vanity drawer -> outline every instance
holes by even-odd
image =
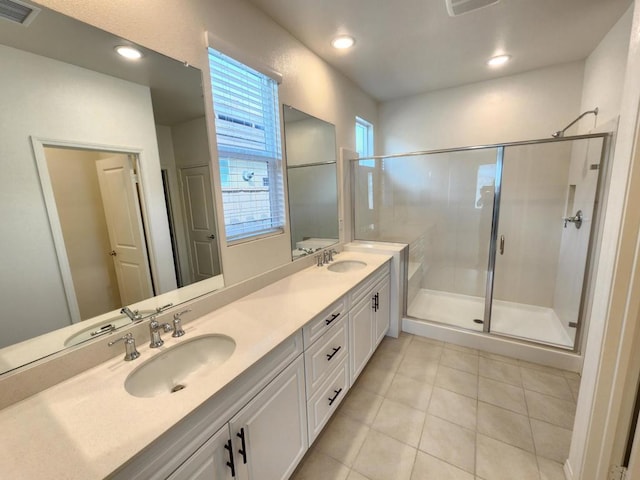
[[[334,325],[337,321],[346,316],[347,308],[347,301],[346,297],[342,297],[342,298],[323,311],[323,312],[310,322],[303,327],[303,340],[305,349],[309,348],[312,344]]]
[[[315,343],[304,353],[305,359],[305,368],[307,399],[315,394],[332,370],[346,358],[348,353],[348,340],[347,315],[336,320],[338,323],[332,328],[319,340]]]
[[[350,305],[354,305],[359,302],[362,298],[370,292],[373,288],[384,276],[389,274],[390,268],[388,261],[367,279],[357,286],[348,294]]]
[[[308,431],[309,439],[309,445],[311,445],[335,411],[347,393],[349,382],[348,360],[346,357],[342,363],[325,382],[315,395],[307,402]]]

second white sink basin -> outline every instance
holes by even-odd
[[[195,372],[205,369],[209,371],[222,365],[234,352],[236,345],[233,339],[224,335],[203,335],[183,342],[148,360],[129,374],[125,381],[125,389],[132,395],[138,397],[153,397],[176,392],[188,387],[190,383],[196,381],[196,377],[192,376]]]
[[[341,260],[343,261],[338,261],[329,265],[327,268],[329,271],[342,273],[361,269],[367,266],[365,262],[354,260]]]

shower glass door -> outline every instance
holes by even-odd
[[[409,261],[407,271],[407,315],[413,317],[478,331],[484,330],[486,312],[485,301],[486,295],[497,158],[499,149],[490,147],[418,155],[396,156],[383,159],[355,161],[353,165],[354,211],[354,233],[356,239],[408,243],[409,247]]]
[[[491,332],[566,348],[573,350],[580,318],[581,303],[603,147],[603,137],[553,142],[506,146],[504,152],[495,238],[496,249],[490,322]]]

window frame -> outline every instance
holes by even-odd
[[[361,158],[364,158],[374,156],[374,129],[373,124],[358,116],[355,116],[355,149]],[[365,142],[364,149],[358,149],[358,138],[360,129],[364,129],[364,137],[365,135],[364,144]],[[373,167],[375,164],[373,160],[358,161],[361,166],[366,166]]]
[[[256,68],[251,64],[226,53],[209,42],[208,54],[214,119],[216,134],[216,148],[218,156],[218,170],[220,181],[225,242],[228,246],[285,233],[287,222],[286,197],[284,193],[284,181],[282,139],[282,129],[278,88],[282,76],[261,65]],[[215,80],[224,74],[224,68],[216,70],[213,65],[225,62],[243,71],[242,75],[255,75],[260,77],[260,81],[269,83],[267,89],[261,82],[260,93],[265,134],[264,150],[251,148],[248,142],[243,146],[233,143],[233,137],[229,136],[230,142],[223,141],[228,132],[234,133],[233,125],[228,117],[229,109],[233,110],[235,104],[229,103],[226,108],[217,108],[216,97],[222,95],[223,83]],[[263,220],[271,222],[271,226],[252,228],[248,226],[251,220],[245,220],[236,224],[227,223],[230,218],[228,194],[234,192],[233,187],[225,184],[222,159],[225,159],[227,174],[234,168],[242,168],[232,164],[233,160],[242,161],[265,161],[268,181],[269,216]],[[244,121],[242,112],[236,117],[231,117],[237,125],[251,126]],[[224,94],[225,100],[234,100],[228,89]],[[222,125],[229,127],[223,135],[219,133]],[[245,212],[251,213],[251,206],[245,204]],[[239,144],[246,138],[238,134]],[[239,199],[237,204],[253,201]],[[265,90],[270,92],[265,100]],[[212,55],[224,62],[212,59]]]

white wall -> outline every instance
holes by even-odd
[[[382,154],[387,154],[430,149],[489,144],[542,138],[546,138],[576,117],[580,107],[584,62],[575,62],[474,84],[432,92],[380,104],[378,135]]]
[[[147,200],[148,225],[157,235],[152,247],[156,257],[166,258],[171,254],[164,202],[151,200],[163,198],[153,116],[148,88],[10,48],[0,46],[0,83],[3,87],[3,106],[0,110],[0,129],[3,133],[3,140],[0,144],[0,168],[3,173],[0,177],[0,249],[3,253],[0,302],[5,308],[0,324],[5,342],[11,344],[68,325],[70,320],[48,220],[30,140],[32,136],[49,139],[91,144],[124,146],[141,150],[142,179]],[[160,287],[171,287],[172,272],[165,272],[160,268]],[[34,302],[32,296],[36,291],[39,301]],[[9,322],[12,328],[7,328],[2,322]]]
[[[595,126],[603,125],[618,117],[620,113],[623,88],[629,48],[629,39],[633,14],[633,7],[632,5],[607,34],[585,61],[584,81],[580,112],[599,107],[599,113],[594,124],[593,118],[585,117],[575,129],[582,134]]]
[[[610,187],[605,197],[606,201],[601,249],[597,259],[595,285],[585,351],[581,385],[569,457],[565,470],[570,474],[569,478],[590,480],[597,478],[600,449],[605,445],[603,438],[607,421],[607,407],[612,388],[610,382],[615,371],[615,364],[620,338],[614,331],[620,327],[620,318],[607,318],[619,234],[632,149],[636,130],[638,109],[640,102],[640,64],[638,60],[640,51],[640,12],[632,6],[606,36],[586,61],[583,101],[581,109],[589,109],[597,106],[602,109],[602,114],[598,116],[598,125],[620,114],[620,124],[616,139],[615,154],[611,160]],[[599,379],[604,386],[600,389],[600,397],[596,396],[596,385]],[[607,330],[613,330],[609,337],[604,337]]]
[[[284,76],[280,89],[280,101],[336,125],[337,145],[353,148],[355,144],[354,122],[356,114],[375,123],[377,118],[376,102],[345,77],[338,73],[258,9],[243,0],[194,0],[187,2],[176,2],[172,0],[141,0],[134,2],[105,2],[101,0],[43,0],[41,4],[190,64],[206,72],[208,64],[204,40],[204,31],[209,31],[235,48],[280,72]],[[222,246],[223,269],[226,283],[231,284],[292,261],[290,239],[287,233],[230,247]],[[213,139],[211,93],[209,88],[205,88],[205,94],[209,132],[209,137]],[[222,218],[218,201],[218,219]],[[205,86],[209,76],[205,73]],[[219,177],[214,180],[219,187]]]

